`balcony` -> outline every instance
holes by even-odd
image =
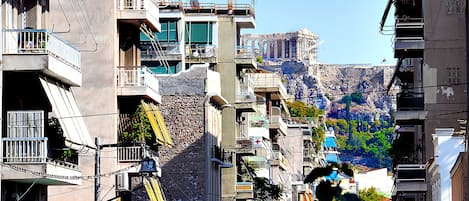
[[[159,7],[155,1],[151,0],[118,0],[117,9],[117,19],[121,20],[121,21],[137,25],[139,27],[142,21],[153,31],[159,32],[161,30],[161,26],[159,22]]]
[[[284,155],[279,151],[274,151],[275,157],[275,161],[274,159],[271,163],[272,166],[279,166],[281,169],[286,170],[287,170],[288,165],[288,161]]]
[[[253,182],[236,182],[236,193],[237,191],[236,199],[250,199],[254,198],[254,187]]]
[[[3,29],[3,69],[6,71],[38,71],[55,78],[63,82],[73,86],[80,86],[82,82],[81,63],[81,55],[78,49],[69,44],[55,35],[45,30],[35,29]]]
[[[303,141],[312,142],[312,131],[310,130],[304,130],[302,131]]]
[[[286,135],[287,133],[288,126],[287,125],[283,120],[282,115],[281,117],[281,112],[279,107],[272,107],[272,113],[270,116],[269,121],[270,119],[270,124],[269,128],[272,129],[277,129],[281,134]]]
[[[182,56],[181,45],[179,42],[169,43],[160,43],[162,50],[161,54],[157,54],[153,49],[151,44],[145,42],[141,42],[141,60],[144,61],[160,61],[164,59],[170,61],[174,60],[178,60],[178,61],[183,59]]]
[[[404,54],[408,57],[420,58],[423,56],[424,40],[424,23],[423,18],[397,18],[395,22],[395,43],[394,47],[395,51],[395,55],[399,57]]]
[[[53,185],[81,184],[80,173],[77,163],[59,161],[58,157],[63,157],[63,150],[57,154],[55,150],[62,150],[59,144],[53,143],[49,143],[49,138],[44,136],[46,131],[54,131],[50,128],[46,129],[44,122],[44,111],[8,111],[6,124],[7,124],[6,132],[5,136],[1,138],[3,149],[3,162],[5,165],[2,171],[2,179],[9,180],[27,181],[36,180],[36,184]],[[53,132],[49,132],[48,136],[54,136]],[[64,158],[60,158],[60,160],[68,160]],[[51,176],[53,175],[61,175],[59,176]]]
[[[148,97],[159,103],[161,102],[161,96],[159,93],[159,86],[157,78],[154,75],[147,67],[143,66],[127,66],[123,67],[118,67],[117,70],[117,80],[118,90],[117,94],[120,96],[143,96]]]
[[[424,94],[422,93],[409,92],[406,92],[402,93],[398,93],[397,96],[397,107],[398,111],[415,111],[424,110]]]
[[[145,156],[145,149],[144,149],[140,146],[130,146],[128,147],[117,147],[117,152],[118,162],[122,163],[133,162],[141,162],[143,159],[144,154]]]
[[[247,46],[238,46],[236,47],[235,62],[236,64],[247,68],[257,68],[257,63],[255,55],[255,53],[251,47]]]
[[[423,192],[427,191],[426,178],[426,173],[425,164],[398,164],[396,170],[394,177],[394,181],[395,181],[393,189],[393,194],[397,194],[399,192]]]
[[[254,93],[254,85],[253,80],[248,76],[246,76],[241,79],[239,83],[239,87],[236,96],[235,105],[237,110],[239,110],[243,112],[255,112],[256,110],[256,97]]]
[[[217,49],[215,46],[211,45],[203,45],[194,44],[185,46],[186,62],[189,63],[217,63]]]
[[[248,73],[249,77],[250,75],[254,82],[254,89],[256,93],[271,93],[271,98],[274,100],[283,100],[288,99],[287,92],[286,88],[282,82],[280,75],[273,73]]]

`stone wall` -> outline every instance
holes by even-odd
[[[167,200],[204,200],[205,196],[205,177],[206,163],[203,161],[207,160],[206,153],[204,135],[204,107],[205,95],[163,95],[162,99],[162,103],[159,107],[163,115],[168,130],[175,145],[171,148],[162,147],[159,152],[160,154],[160,162],[162,169],[162,177],[161,179],[162,187],[167,196]]]

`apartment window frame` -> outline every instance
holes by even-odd
[[[190,22],[186,22],[185,26],[186,30],[184,36],[185,34],[185,43],[188,44],[199,44],[212,45],[214,40],[213,39],[214,35],[213,32],[214,22],[210,21],[202,22],[196,22],[188,21]],[[201,33],[201,32],[206,34],[198,34]]]

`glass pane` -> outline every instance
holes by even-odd
[[[204,22],[206,23],[193,23],[192,22],[190,31],[191,36],[190,41],[192,43],[207,43],[208,41],[208,23]]]

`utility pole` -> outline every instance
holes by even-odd
[[[98,201],[99,199],[100,194],[101,190],[100,171],[100,156],[101,144],[100,139],[99,137],[95,137],[95,143],[96,147],[95,156],[95,192],[94,201]]]

